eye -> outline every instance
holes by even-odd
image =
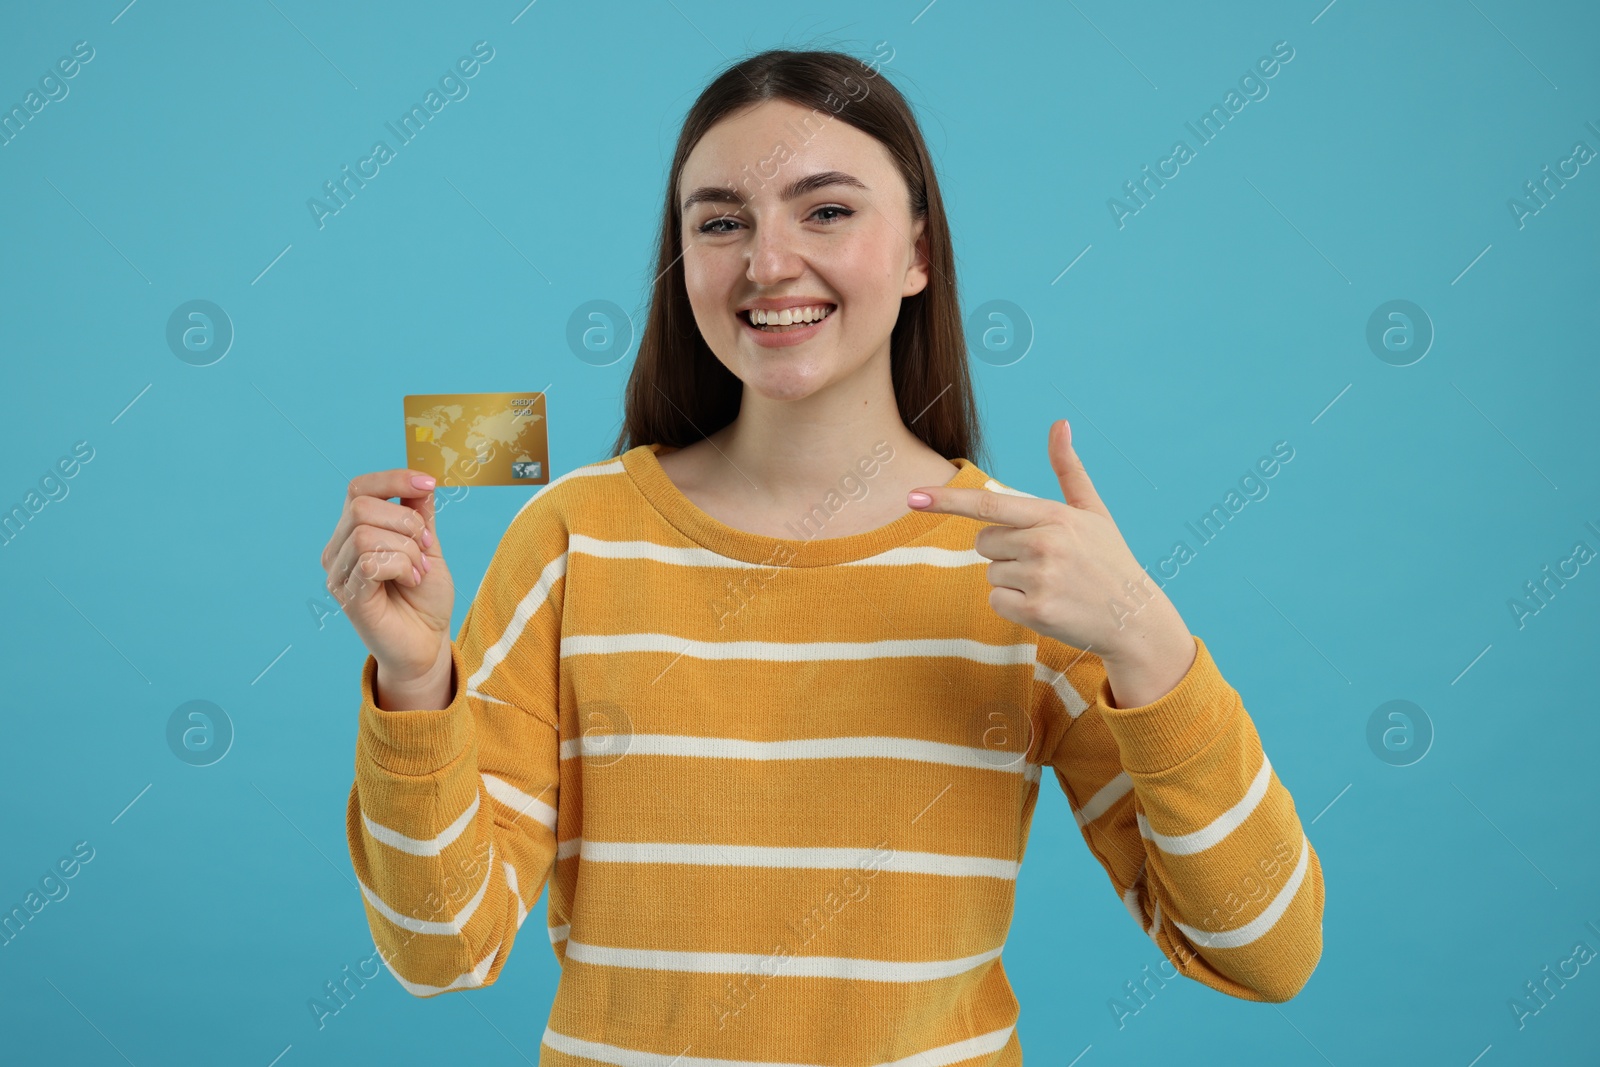
[[[733,222],[737,221],[730,216],[724,215],[712,219],[696,228],[697,232],[705,234],[718,234],[730,232],[729,230],[720,228],[714,228],[718,223],[727,222]]]
[[[826,218],[819,218],[818,221],[825,225],[832,225],[854,215],[856,211],[836,205],[824,205],[814,210],[811,217],[815,218],[824,213],[835,213]],[[724,227],[718,224],[726,223],[738,225],[738,220],[730,215],[722,215],[707,221],[696,228],[697,232],[703,234],[726,234],[732,232],[731,228]]]

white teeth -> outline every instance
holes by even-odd
[[[791,325],[797,323],[819,321],[832,311],[831,305],[819,305],[789,308],[773,311],[758,309],[750,309],[747,314],[753,325]]]

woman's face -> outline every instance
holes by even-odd
[[[872,137],[824,111],[813,111],[784,100],[770,100],[730,114],[706,132],[685,161],[677,201],[682,217],[684,271],[688,298],[700,331],[716,357],[748,387],[771,399],[799,399],[852,376],[879,356],[887,362],[890,336],[903,298],[920,292],[928,281],[925,255],[913,244],[921,238],[924,222],[911,219],[908,189],[884,147]],[[752,307],[820,306],[831,309],[821,321],[764,331],[753,325],[746,311]]]

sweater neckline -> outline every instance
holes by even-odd
[[[678,449],[654,442],[633,447],[620,457],[624,468],[644,497],[664,519],[691,540],[715,553],[752,564],[794,567],[826,566],[858,561],[923,537],[951,517],[948,513],[909,512],[877,529],[840,537],[784,538],[740,530],[724,523],[700,509],[670,480],[658,458]],[[944,486],[954,488],[983,488],[988,476],[963,456],[949,460],[960,469]]]

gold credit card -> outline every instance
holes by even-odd
[[[547,423],[544,393],[533,392],[404,395],[407,466],[433,476],[441,486],[542,485],[550,482]]]

